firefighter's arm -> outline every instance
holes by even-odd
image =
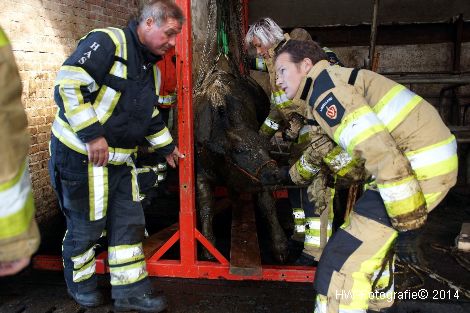
[[[375,179],[379,191],[384,203],[393,226],[399,231],[406,231],[421,227],[426,220],[427,212],[424,197],[419,184],[412,171],[409,161],[399,149],[395,141],[364,98],[351,86],[345,85],[328,90],[319,97],[314,99],[313,114],[322,127],[334,141],[352,156],[364,160],[366,169]]]
[[[334,144],[328,136],[321,132],[310,131],[310,143],[299,158],[290,169],[289,173],[292,180],[295,184],[300,185],[309,184],[322,168],[323,159],[327,153],[333,149]]]
[[[29,137],[27,129],[27,118],[21,100],[21,81],[11,48],[8,39],[0,27],[0,119],[5,122],[0,124],[0,133],[2,137],[2,152],[0,156],[0,276],[14,274],[20,270],[29,263],[29,259],[39,246],[39,232],[34,217],[35,210],[27,160],[29,145]]]
[[[96,94],[105,77],[113,65],[115,54],[116,46],[109,35],[101,31],[96,31],[91,33],[81,40],[77,48],[74,52],[61,67],[59,71],[55,82],[56,88],[56,97],[60,98],[58,102],[62,103],[65,115],[72,129],[85,144],[95,139],[104,135],[104,130],[98,119],[98,116],[92,102],[95,97],[99,99],[107,97],[106,90],[102,90],[98,96]]]
[[[282,119],[278,111],[273,107],[275,106],[271,106],[270,112],[261,126],[259,130],[259,134],[268,138],[271,138],[279,129],[282,122]]]
[[[150,149],[154,151],[158,150],[158,153],[165,156],[168,156],[174,153],[176,146],[170,133],[157,107],[154,107],[151,121],[146,137],[145,137],[151,146]]]

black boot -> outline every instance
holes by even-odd
[[[114,300],[114,307],[115,311],[127,311],[134,310],[142,312],[148,312],[155,313],[163,311],[167,308],[167,301],[165,296],[154,296],[145,294],[145,295],[138,297],[134,297],[119,299]]]
[[[303,252],[302,252],[299,257],[294,263],[294,265],[299,266],[316,266],[318,265],[318,261],[316,261],[315,257],[314,257]]]
[[[70,296],[80,305],[84,307],[96,307],[103,304],[104,300],[102,294],[97,290],[86,292],[80,293],[78,292],[74,293],[68,289],[67,291]]]

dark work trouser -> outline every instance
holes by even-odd
[[[104,167],[95,167],[89,164],[86,156],[71,150],[52,136],[51,143],[51,158],[49,164],[52,185],[58,196],[62,211],[66,219],[67,229],[63,242],[64,275],[68,288],[73,292],[86,292],[96,289],[97,283],[95,272],[95,246],[98,239],[105,233],[108,239],[108,259],[110,271],[113,298],[123,298],[139,296],[152,290],[148,278],[142,246],[145,223],[143,212],[139,199],[136,175],[132,160],[121,165],[108,165]]]

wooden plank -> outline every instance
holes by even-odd
[[[156,251],[164,245],[167,241],[179,228],[179,224],[176,223],[150,236],[143,241],[143,246],[144,254],[146,259],[150,258]]]
[[[230,259],[230,273],[234,275],[240,275],[259,276],[262,274],[261,259],[256,228],[254,207],[251,199],[242,198],[238,205],[235,205],[232,210],[231,246]]]
[[[470,223],[463,223],[462,226],[461,231],[457,239],[457,249],[465,252],[469,252],[470,250]]]

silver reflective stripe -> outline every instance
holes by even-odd
[[[125,285],[134,283],[143,279],[148,276],[147,270],[146,269],[146,265],[145,261],[144,261],[133,264],[124,266],[110,267],[111,281],[111,285]]]
[[[375,114],[374,112],[370,111],[363,114],[356,118],[351,118],[342,130],[339,135],[338,142],[344,150],[349,151],[353,149],[355,145],[368,138],[365,134],[376,127],[383,127],[382,123]]]
[[[415,179],[411,179],[409,180],[405,180],[404,182],[397,185],[378,185],[380,194],[384,202],[394,202],[406,199],[411,197],[422,191],[417,180]]]
[[[71,85],[75,90],[76,85],[85,86],[89,92],[94,92],[98,90],[98,86],[95,81],[83,68],[79,67],[63,65],[60,69],[57,75],[55,80],[54,85],[64,84],[67,85]]]
[[[109,264],[113,265],[122,264],[144,259],[142,244],[138,243],[139,244],[132,245],[112,246],[108,248],[109,257],[108,255]]]
[[[89,249],[82,254],[77,256],[71,257],[72,262],[74,263],[74,267],[75,269],[79,269],[85,264],[91,260],[95,255],[94,247],[93,247]]]
[[[287,97],[283,90],[273,93],[274,104],[275,102],[276,106],[278,106],[290,101]]]
[[[158,100],[159,103],[162,104],[170,104],[176,101],[176,94],[170,94],[166,96],[160,96]]]
[[[446,144],[435,147],[416,153],[410,152],[405,154],[410,162],[412,168],[417,169],[444,161],[456,155],[457,151],[457,143],[454,137],[451,141]]]
[[[160,147],[165,146],[173,141],[173,140],[170,133],[166,127],[154,135],[148,136],[146,138],[150,144],[154,147]]]
[[[102,95],[102,97],[99,103],[94,105],[97,116],[99,120],[102,124],[111,116],[111,112],[114,106],[116,105],[117,101],[116,96],[117,98],[117,91],[108,86],[102,86],[102,89],[100,90],[100,94],[98,97]]]
[[[305,218],[305,214],[303,210],[298,210],[300,211],[294,211],[293,213],[294,219],[301,219]]]
[[[78,282],[83,281],[91,277],[95,272],[96,263],[94,259],[90,263],[83,268],[79,270],[74,270],[73,273],[73,280],[74,282]]]
[[[304,155],[302,155],[299,161],[300,161],[300,165],[303,169],[307,171],[313,175],[315,175],[319,172],[320,168],[316,167],[312,167],[306,160]]]
[[[159,68],[158,68],[156,64],[154,64],[153,68],[154,78],[156,93],[158,95],[160,95],[161,81],[161,72]]]
[[[82,110],[76,113],[66,112],[65,114],[67,118],[67,119],[72,127],[78,131],[84,128],[90,124],[97,121],[97,117],[96,113],[92,107],[90,105],[90,107]]]
[[[5,218],[12,215],[17,213],[24,209],[28,199],[31,194],[31,182],[29,172],[29,166],[27,160],[20,168],[18,173],[19,177],[15,175],[14,179],[19,179],[14,184],[10,185],[9,182],[0,185],[1,189],[0,190],[0,218]]]
[[[90,199],[89,197],[90,205],[90,220],[95,221],[101,219],[106,216],[106,214],[108,203],[108,167],[96,166],[90,163],[89,163],[88,167],[89,173],[89,187]]]
[[[377,114],[379,118],[387,127],[392,124],[393,120],[400,115],[403,111],[405,109],[409,111],[422,99],[414,93],[407,89],[403,86],[399,85],[402,89],[388,101],[380,110]],[[398,124],[394,122],[393,127],[389,128],[389,131],[392,131]],[[411,102],[414,97],[418,97],[414,99],[415,101]],[[406,114],[402,117],[405,118]],[[411,105],[413,107],[407,107]]]
[[[265,125],[271,129],[276,130],[280,129],[279,128],[279,124],[272,120],[268,118],[266,118],[264,122]]]

